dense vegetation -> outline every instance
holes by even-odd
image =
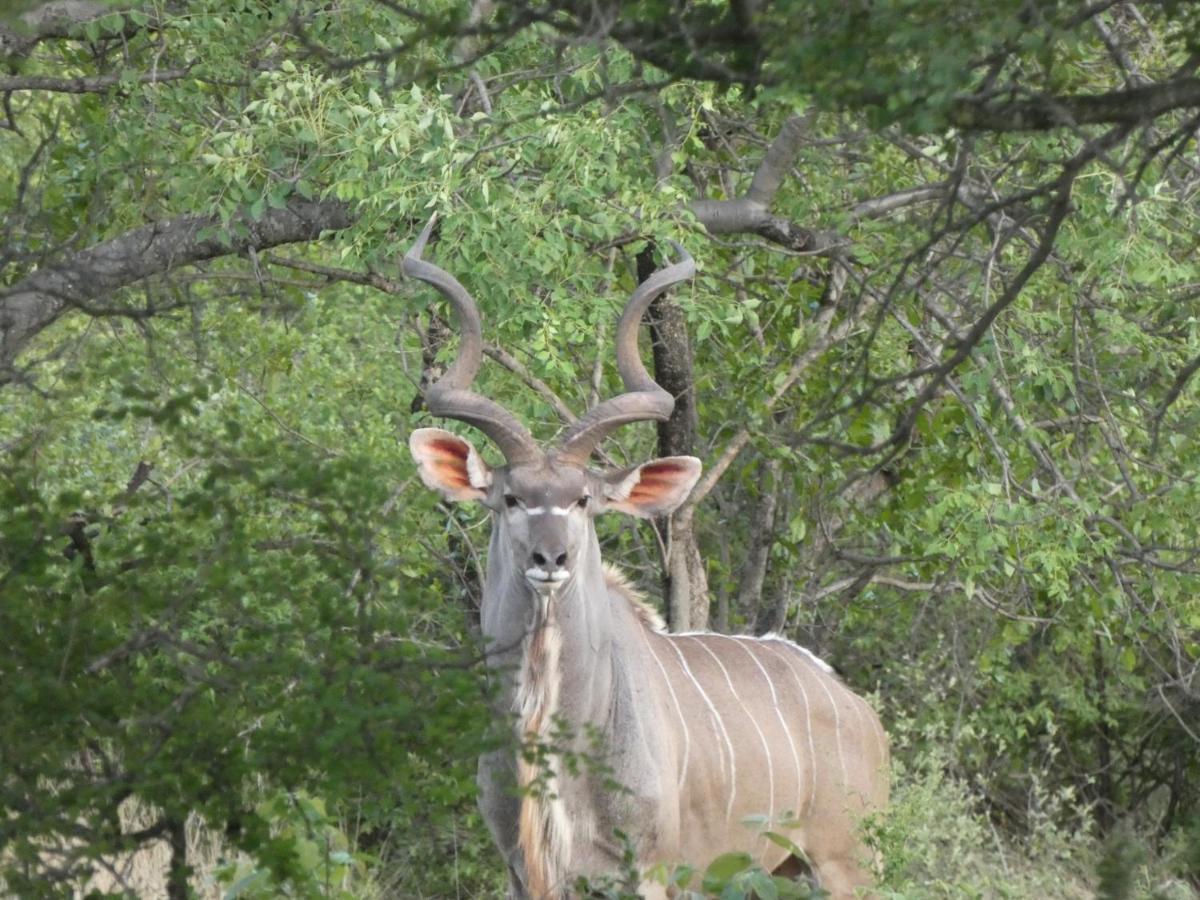
[[[708,476],[669,524],[604,523],[605,553],[663,600],[671,627],[783,632],[835,662],[853,687],[873,695],[895,740],[897,799],[890,819],[872,824],[890,896],[1192,896],[1200,878],[1200,432],[1197,226],[1200,20],[1191,4],[725,2],[534,4],[172,0],[149,4],[71,2],[0,7],[0,630],[0,874],[17,896],[58,896],[66,887],[149,893],[124,867],[132,850],[158,848],[159,890],[261,896],[491,896],[501,871],[473,805],[474,756],[505,734],[489,727],[475,622],[487,522],[481,511],[443,506],[416,480],[404,440],[425,423],[419,388],[454,342],[434,292],[399,278],[397,259],[435,209],[442,221],[430,253],[480,300],[491,357],[477,384],[547,437],[613,387],[612,319],[670,238],[690,248],[701,274],[652,311],[654,371],[681,398],[670,424],[628,429],[604,449],[618,464],[681,451],[701,456]]]

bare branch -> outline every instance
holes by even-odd
[[[980,102],[973,99],[959,100],[950,113],[950,123],[965,130],[1006,132],[1051,130],[1066,125],[1122,124],[1127,125],[1143,124],[1174,110],[1200,107],[1200,78],[1187,77],[1165,82],[1099,94],[1064,96],[1038,96],[1030,99]]]
[[[32,75],[19,75],[0,78],[0,92],[29,91],[43,91],[65,93],[98,93],[106,91],[115,86],[132,83],[143,84],[175,81],[187,77],[191,67],[184,67],[146,72],[130,77],[123,72],[91,77],[62,78]]]
[[[29,341],[71,307],[86,304],[145,278],[200,261],[242,253],[250,249],[317,239],[323,231],[345,229],[355,220],[346,205],[332,201],[315,202],[296,200],[282,209],[268,209],[258,221],[243,215],[232,222],[238,227],[225,232],[216,216],[183,216],[133,230],[69,256],[61,262],[43,267],[0,294],[0,385],[15,378],[14,360]]]
[[[803,116],[792,116],[787,119],[765,154],[756,171],[746,197],[751,202],[767,206],[773,202],[784,179],[794,163],[799,152],[803,136],[812,119],[812,114]]]
[[[0,55],[18,57],[27,55],[32,48],[43,40],[68,37],[85,24],[103,16],[122,11],[104,3],[91,0],[52,0],[25,12],[18,20],[20,24],[15,26],[0,21]]]
[[[832,323],[848,273],[843,262],[837,260],[830,275],[829,293],[832,300],[824,306],[815,321],[816,334],[806,350],[797,356],[786,374],[763,405],[762,413],[770,413],[806,370],[835,343],[844,338],[861,319],[869,306],[864,304],[855,315],[848,315],[835,327]],[[715,462],[709,466],[681,508],[681,512],[688,512],[703,500],[748,443],[751,436],[751,427],[743,426],[727,444]]]
[[[486,342],[483,347],[483,352],[520,378],[524,383],[550,404],[562,421],[567,424],[575,422],[578,418],[561,398],[542,380],[530,372],[526,366],[499,346]]]
[[[906,189],[859,202],[851,210],[851,221],[859,221],[880,218],[899,209],[921,203],[943,200],[946,196],[949,186],[945,182]]]
[[[1154,414],[1151,425],[1151,453],[1157,453],[1162,422],[1169,408],[1179,397],[1193,375],[1200,370],[1200,356],[1196,356],[1179,371],[1166,395]]]
[[[834,237],[801,226],[783,217],[775,215],[762,205],[743,197],[732,200],[693,200],[688,207],[710,234],[752,233],[797,252],[819,255],[827,255],[839,245]]]
[[[787,120],[761,161],[746,195],[728,200],[696,199],[688,207],[710,234],[752,233],[797,252],[828,255],[837,245],[836,238],[803,227],[783,217],[771,214],[770,207],[784,178],[795,162],[808,117],[793,116]]]

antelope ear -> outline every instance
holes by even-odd
[[[644,518],[649,518],[670,513],[684,501],[700,476],[702,463],[696,457],[678,456],[657,459],[632,469],[605,476],[606,509],[614,509]]]
[[[445,498],[455,501],[484,500],[492,483],[492,470],[480,456],[470,442],[445,430],[437,428],[421,428],[410,434],[409,445],[422,479],[426,485],[442,494]]]

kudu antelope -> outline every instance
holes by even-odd
[[[664,457],[624,471],[601,472],[588,468],[589,457],[605,436],[624,423],[668,418],[674,399],[651,379],[638,355],[638,323],[652,299],[695,273],[693,260],[676,244],[683,261],[657,272],[634,291],[616,329],[616,358],[626,392],[601,403],[572,425],[556,447],[543,451],[511,412],[469,389],[481,363],[481,323],[474,300],[453,276],[421,258],[433,220],[402,262],[406,275],[433,285],[455,307],[461,335],[457,358],[424,395],[430,413],[467,422],[491,438],[503,453],[506,465],[492,469],[468,441],[441,429],[423,428],[411,434],[410,447],[424,482],[450,500],[481,502],[491,511],[492,529],[482,601],[482,628],[488,643],[488,666],[500,680],[500,709],[515,717],[522,741],[566,741],[570,752],[599,754],[608,771],[564,772],[554,755],[536,761],[511,751],[488,753],[479,762],[480,807],[509,868],[511,898],[566,898],[576,877],[616,873],[623,853],[615,828],[631,841],[639,868],[684,861],[700,868],[723,851],[745,850],[770,870],[794,871],[800,863],[744,820],[767,821],[804,851],[823,887],[841,899],[870,883],[855,825],[887,800],[887,740],[874,711],[811,653],[781,638],[664,633],[658,618],[601,558],[593,517],[614,510],[645,518],[667,514],[685,499],[700,474],[700,461],[691,457]],[[646,897],[667,897],[663,886],[645,882],[640,889]]]

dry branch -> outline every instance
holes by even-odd
[[[59,262],[43,266],[0,294],[0,384],[14,379],[16,357],[36,335],[73,307],[82,308],[96,300],[148,277],[197,262],[284,244],[317,239],[323,231],[344,229],[353,222],[353,213],[343,204],[331,201],[314,202],[297,200],[280,209],[268,209],[258,221],[246,215],[234,219],[229,230],[223,229],[217,216],[190,215],[144,226],[70,255]]]

